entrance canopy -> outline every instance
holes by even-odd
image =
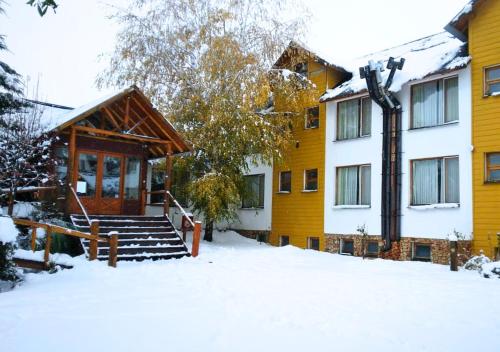
[[[126,140],[140,142],[146,146],[148,151],[148,159],[152,159],[166,156],[169,149],[175,154],[191,151],[192,147],[184,140],[169,121],[158,111],[152,105],[148,98],[134,85],[73,110],[64,110],[59,114],[53,114],[44,121],[53,129],[63,134],[74,128],[78,134],[86,134],[114,140]]]

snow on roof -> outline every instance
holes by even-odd
[[[289,46],[294,46],[299,47],[307,51],[312,55],[323,61],[328,65],[333,67],[341,71],[347,71],[345,68],[340,65],[336,64],[337,60],[334,56],[326,52],[325,48],[313,48],[310,46],[306,44],[296,40],[291,42],[290,42]]]
[[[472,12],[474,3],[477,1],[475,0],[469,0],[468,2],[462,9],[450,22],[451,23],[455,23],[459,21],[462,17],[462,16],[467,15],[471,12]]]
[[[349,65],[343,65],[354,75],[351,79],[343,83],[336,88],[327,90],[320,99],[321,102],[365,92],[366,90],[366,84],[365,80],[360,78],[359,73],[359,68],[367,65],[369,60],[380,61],[384,61],[384,68],[390,56],[396,59],[403,58],[406,60],[402,70],[396,72],[390,91],[395,92],[400,90],[404,84],[414,80],[421,79],[430,75],[445,71],[458,69],[464,67],[470,62],[470,58],[465,52],[465,44],[460,41],[447,32],[443,32],[426,37],[395,47],[367,55],[357,59],[352,60]],[[385,70],[382,74],[384,79],[389,75],[389,70]]]
[[[55,129],[67,123],[91,110],[111,99],[117,96],[122,94],[131,89],[132,88],[128,87],[112,93],[106,95],[87,104],[81,106],[77,108],[70,110],[58,111],[48,111],[47,114],[44,108],[42,119],[43,123],[47,124],[50,130]]]

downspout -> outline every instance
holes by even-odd
[[[401,120],[402,111],[401,105],[397,98],[389,91],[396,69],[401,70],[404,64],[404,58],[397,62],[391,56],[386,67],[391,70],[387,80],[383,85],[381,73],[384,69],[381,62],[376,63],[370,60],[368,65],[360,68],[360,77],[366,80],[368,92],[372,100],[376,102],[382,109],[383,115],[382,168],[381,207],[381,234],[384,241],[383,251],[389,251],[392,247],[392,243],[400,240],[401,224]]]

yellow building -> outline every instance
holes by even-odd
[[[490,257],[498,254],[498,238],[500,231],[500,0],[472,0],[450,23],[446,29],[463,41],[468,41],[470,54],[472,58],[472,126],[473,160],[473,197],[474,201],[473,214],[473,248],[476,253],[482,250]]]
[[[319,97],[326,89],[334,87],[347,78],[348,73],[340,67],[331,64],[299,44],[292,42],[276,63],[275,67],[291,70],[308,77],[310,81],[316,85],[316,93],[314,98],[304,103],[304,123],[294,130],[295,144],[289,152],[284,163],[273,167],[272,226],[269,242],[274,245],[284,245],[289,244],[303,248],[324,249],[324,175],[325,153],[325,104],[319,104]],[[275,105],[279,109],[279,101]]]

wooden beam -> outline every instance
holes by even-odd
[[[119,138],[135,140],[147,143],[165,144],[165,145],[170,143],[169,141],[165,141],[157,138],[133,135],[98,129],[89,127],[79,126],[75,126],[74,128],[79,131],[98,134],[117,137]]]
[[[170,198],[166,192],[171,192],[172,178],[173,158],[172,145],[170,142],[166,147],[166,170],[164,184],[165,188],[164,203],[164,214],[167,215],[169,214],[170,202]]]
[[[129,128],[128,126],[129,122],[130,110],[130,96],[127,96],[126,99],[125,115],[124,120],[124,126],[123,130],[127,130]]]
[[[72,200],[70,187],[73,181],[75,171],[76,167],[75,166],[79,163],[75,162],[76,154],[76,130],[74,124],[71,128],[68,149],[68,160],[66,186],[66,197],[65,195],[66,208],[65,206],[66,215],[69,215],[71,211],[71,204]]]
[[[103,107],[101,111],[103,111],[105,115],[106,115],[113,125],[116,130],[119,131],[120,131],[120,127],[118,123],[115,119],[112,113],[107,107]]]
[[[131,128],[126,132],[129,133],[130,133],[136,128],[143,124],[149,117],[148,115],[146,116],[140,120]]]
[[[182,151],[183,149],[173,137],[172,138],[171,132],[166,130],[165,126],[161,126],[159,122],[157,122],[153,116],[154,112],[148,112],[146,108],[134,97],[131,97],[134,101],[144,113],[151,115],[152,118],[150,119],[160,130],[164,132],[167,136],[173,143],[179,151]]]

